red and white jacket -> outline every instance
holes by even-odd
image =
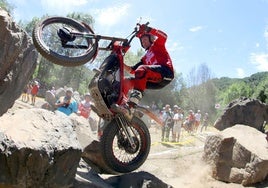
[[[152,28],[149,34],[153,35],[157,37],[156,39],[151,46],[147,51],[147,52],[141,59],[144,65],[161,65],[169,67],[172,72],[173,72],[173,68],[172,61],[166,49],[165,45],[167,38],[167,34],[160,30],[155,30],[157,29]]]

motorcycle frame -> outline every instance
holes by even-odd
[[[98,50],[111,51],[110,55],[115,53],[118,58],[120,66],[120,94],[116,103],[120,105],[126,101],[128,97],[123,94],[124,87],[123,82],[124,78],[124,56],[129,49],[130,48],[130,44],[136,35],[139,31],[136,26],[134,30],[130,35],[130,39],[114,37],[85,33],[70,31],[70,34],[76,37],[81,37],[95,39],[97,43],[101,40],[105,40],[112,41],[105,47],[98,47]],[[98,77],[101,72],[95,68],[95,74],[90,84],[89,83],[89,88],[91,95],[95,102],[95,106],[92,106],[92,110],[97,113],[99,117],[105,120],[110,121],[114,118],[114,114],[107,106],[103,99],[98,87]],[[143,106],[137,105],[134,109],[146,114],[151,118],[155,120],[159,125],[163,126],[163,122],[158,116],[151,112],[149,108]],[[83,24],[87,29],[91,30],[91,27],[84,23]],[[150,23],[148,22],[145,24],[147,25]],[[141,26],[138,23],[137,26]]]

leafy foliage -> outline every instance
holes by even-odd
[[[12,14],[14,9],[14,5],[10,4],[7,0],[0,0],[0,8],[1,8],[5,10],[9,13]]]
[[[252,90],[250,86],[243,81],[239,81],[230,85],[225,91],[222,95],[223,104],[227,104],[231,102],[231,101],[241,97],[250,97],[252,93]]]
[[[259,73],[262,74],[262,79],[259,80],[259,84],[256,85],[254,90],[253,97],[253,98],[257,98],[258,99],[264,103],[268,103],[268,74],[267,72],[265,73]]]
[[[217,89],[218,89],[217,96],[218,101],[221,101],[222,104],[225,105],[229,103],[233,100],[240,97],[247,97],[260,99],[263,102],[267,102],[268,90],[267,92],[268,76],[268,72],[259,72],[248,77],[241,79],[234,79],[223,77],[225,78],[216,79],[212,79]]]

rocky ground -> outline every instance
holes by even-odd
[[[152,142],[151,149],[148,159],[146,161],[137,171],[145,171],[156,176],[164,182],[174,187],[193,187],[206,188],[210,187],[217,188],[222,188],[229,187],[233,188],[244,187],[241,185],[230,183],[226,183],[218,181],[212,178],[210,168],[202,159],[204,143],[207,135],[216,133],[218,131],[213,128],[209,127],[207,131],[201,133],[199,129],[195,134],[189,134],[183,130],[180,142],[178,143],[165,142],[165,143],[160,142],[161,130],[156,125],[152,125],[150,129],[151,137]],[[23,102],[18,99],[14,105],[9,111],[9,113],[13,113],[16,109],[21,108],[38,108],[44,103],[43,99],[39,98],[34,107],[28,103]],[[99,176],[104,179],[110,177],[111,175],[100,174]]]

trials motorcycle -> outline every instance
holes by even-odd
[[[132,41],[141,28],[141,24],[137,23],[132,33],[126,38],[120,38],[100,35],[96,35],[88,24],[66,17],[48,17],[35,25],[32,35],[34,44],[39,53],[44,57],[53,63],[63,66],[67,66],[71,67],[83,65],[89,62],[93,62],[99,50],[105,50],[111,52],[98,69],[94,69],[94,75],[89,85],[89,90],[94,103],[92,109],[104,122],[102,127],[99,126],[101,134],[100,143],[101,153],[105,162],[109,168],[118,173],[127,173],[135,170],[141,166],[145,161],[149,153],[151,142],[149,131],[146,125],[141,118],[144,113],[160,124],[163,124],[160,118],[150,111],[150,109],[141,105],[138,105],[132,108],[129,115],[113,110],[112,105],[114,104],[121,105],[127,102],[127,96],[124,96],[123,91],[124,86],[123,82],[124,78],[124,56],[129,49]],[[108,41],[104,47],[100,46],[99,43],[102,39]]]

